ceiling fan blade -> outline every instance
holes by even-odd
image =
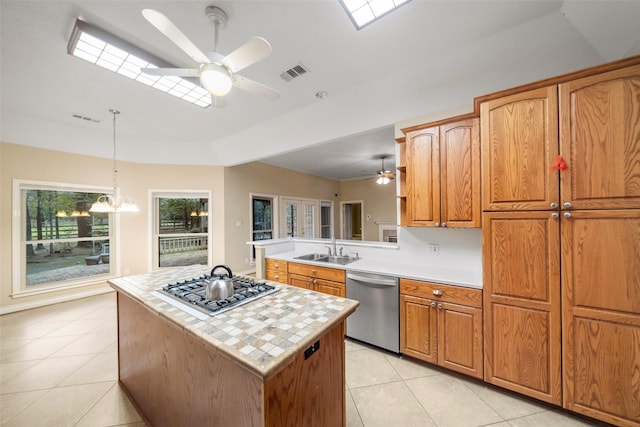
[[[166,16],[159,12],[151,9],[143,9],[142,13],[145,18],[171,41],[189,56],[197,63],[210,63],[209,58],[182,33]]]
[[[146,74],[150,75],[159,76],[168,76],[191,77],[199,77],[199,70],[195,69],[171,68],[142,68],[141,71]]]
[[[252,94],[264,97],[271,100],[275,100],[279,98],[279,93],[275,90],[269,87],[262,84],[238,75],[233,75],[233,86],[248,92]]]
[[[269,56],[272,51],[271,47],[268,41],[260,37],[254,37],[243,45],[238,48],[234,51],[227,55],[222,60],[222,64],[226,67],[233,73],[237,72]]]

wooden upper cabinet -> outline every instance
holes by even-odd
[[[553,85],[483,102],[480,107],[482,151],[482,209],[486,211],[529,210],[549,209],[552,203],[558,203],[559,187],[558,171],[552,169],[558,155],[558,103],[557,86]]]
[[[407,225],[413,226],[454,227],[472,228],[481,226],[480,207],[480,168],[479,119],[473,118],[408,132],[406,136],[406,167]]]
[[[440,153],[441,187],[441,223],[448,227],[458,227],[479,228],[481,224],[480,175],[479,121],[477,118],[440,126]]]
[[[418,130],[408,133],[406,139],[407,180],[406,185],[407,197],[408,225],[415,226],[433,226],[440,221],[440,173],[439,150],[439,127]]]
[[[570,203],[573,209],[640,208],[640,64],[568,82],[559,85],[560,101],[560,151],[569,167],[561,175],[562,203]]]

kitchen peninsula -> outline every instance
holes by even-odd
[[[210,273],[207,266],[190,266],[159,272],[116,279],[108,281],[117,292],[118,320],[119,381],[148,423],[153,426],[172,425],[305,426],[345,426],[345,371],[343,322],[359,305],[356,301],[282,285],[277,292],[213,316],[195,316],[158,296],[157,290],[165,285]]]

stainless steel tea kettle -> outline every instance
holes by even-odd
[[[225,265],[217,265],[211,270],[210,277],[205,280],[206,286],[205,293],[208,300],[221,300],[230,297],[233,293],[233,284],[232,277],[233,275],[231,269]],[[215,270],[222,268],[226,270],[228,274],[215,274]]]

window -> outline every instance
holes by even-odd
[[[266,240],[274,238],[274,201],[275,197],[271,196],[251,195],[251,203],[252,241],[262,240]],[[255,262],[255,248],[252,244],[251,248],[252,252],[251,257],[252,262]]]
[[[321,232],[321,238],[332,238],[332,229],[333,207],[333,202],[329,201],[321,201],[320,206],[320,216],[321,226],[320,224]]]
[[[112,217],[107,213],[92,213],[88,211],[91,205],[100,195],[104,194],[105,189],[67,184],[48,183],[14,180],[14,206],[18,206],[13,229],[14,254],[13,291],[15,295],[35,293],[54,288],[79,286],[103,280],[115,272],[113,258],[113,228]]]
[[[157,192],[153,194],[154,212],[154,220],[152,270],[167,267],[183,266],[197,264],[210,265],[210,260],[209,199],[209,194],[196,192],[179,193]]]

